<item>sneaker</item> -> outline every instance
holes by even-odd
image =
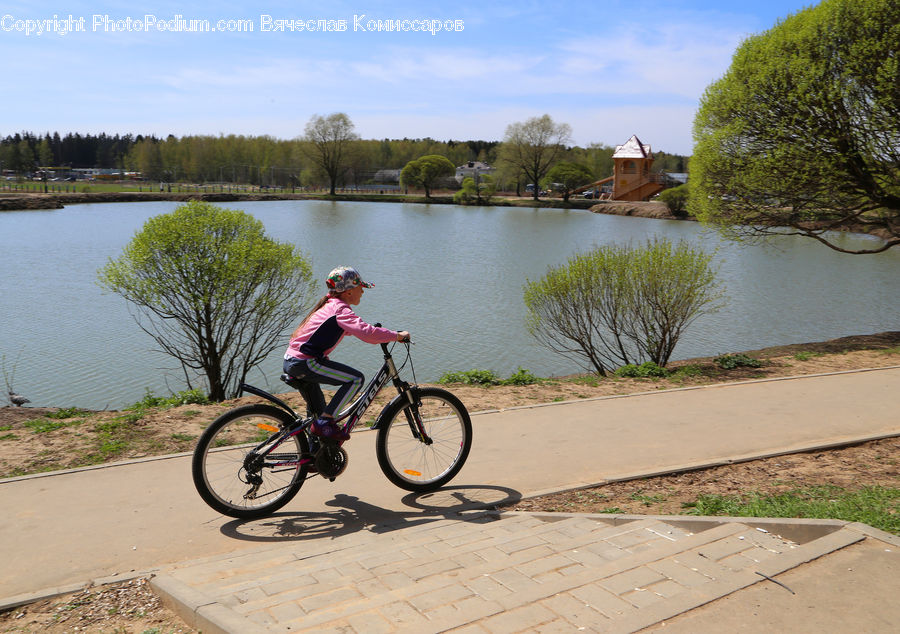
[[[311,433],[324,438],[328,438],[340,441],[344,441],[349,440],[350,436],[345,430],[337,425],[333,419],[319,418],[310,426]]]

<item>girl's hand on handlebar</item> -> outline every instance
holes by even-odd
[[[400,331],[398,332],[397,341],[400,342],[409,342],[410,340],[410,333],[406,331]]]

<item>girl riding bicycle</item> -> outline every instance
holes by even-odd
[[[326,280],[329,293],[322,297],[293,333],[284,358],[284,372],[293,377],[308,382],[311,388],[304,391],[310,410],[319,415],[310,428],[313,434],[341,441],[349,439],[349,435],[334,422],[334,417],[356,394],[364,382],[364,375],[354,368],[331,360],[327,357],[347,334],[353,335],[365,342],[375,344],[409,340],[409,332],[395,331],[370,325],[357,316],[350,307],[359,303],[365,288],[372,288],[372,284],[363,282],[358,272],[352,267],[338,267],[331,271]],[[326,407],[321,388],[322,383],[339,387]]]

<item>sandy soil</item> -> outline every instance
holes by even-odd
[[[614,512],[640,514],[679,514],[701,494],[774,493],[808,485],[830,484],[851,489],[873,485],[900,487],[900,437],[827,451],[792,455],[557,494],[521,501],[512,510],[579,512]],[[722,370],[710,359],[698,359],[672,364],[672,368],[692,366],[696,375],[675,379],[602,379],[592,376],[565,377],[529,386],[447,386],[474,412],[533,404],[715,383],[900,365],[900,331],[752,351],[745,353],[764,362],[762,367]],[[129,436],[143,439],[122,452],[101,452],[97,446],[115,444],[115,420],[128,412],[81,413],[66,419],[41,418],[55,409],[0,407],[0,476],[75,466],[87,460],[101,462],[191,450],[196,437],[217,414],[249,398],[213,405],[190,405],[152,412],[126,425]],[[174,632],[193,632],[156,600],[142,579],[45,600],[0,614],[0,632]],[[70,424],[38,433],[26,421],[39,420]],[[299,396],[287,395],[288,402],[299,408]]]

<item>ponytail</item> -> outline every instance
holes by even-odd
[[[330,298],[335,297],[330,292],[318,300],[311,310],[304,318],[295,330],[291,336],[291,339],[294,339],[309,320],[313,314],[323,307]]]

